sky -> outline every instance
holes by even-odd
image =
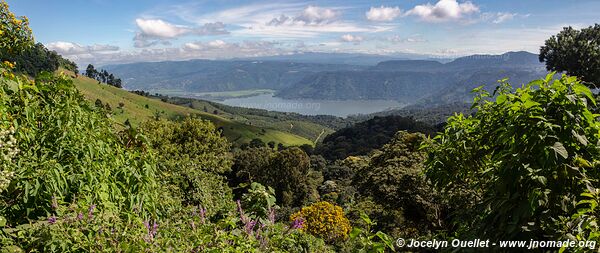
[[[600,22],[600,0],[506,0],[501,1],[481,0],[412,0],[378,1],[345,0],[327,1],[240,1],[228,0],[210,1],[206,0],[184,1],[146,0],[6,0],[16,15],[29,17],[36,41],[81,65],[91,63],[99,65],[130,62],[199,59],[224,59],[312,52],[377,54],[384,55],[415,54],[444,57],[455,57],[473,54],[499,54],[509,51],[522,51],[537,52],[546,39],[568,26],[583,28]]]

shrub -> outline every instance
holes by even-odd
[[[126,147],[113,129],[109,120],[94,109],[75,88],[70,79],[63,75],[55,76],[47,73],[32,81],[25,77],[3,78],[0,82],[0,112],[3,112],[0,121],[0,132],[14,127],[14,137],[20,152],[12,158],[14,166],[9,166],[8,170],[12,176],[12,181],[0,197],[0,216],[6,217],[11,225],[17,225],[53,212],[52,199],[67,203],[79,203],[83,205],[97,204],[101,208],[115,210],[143,210],[153,214],[157,209],[156,204],[159,188],[155,180],[156,167],[154,157],[139,147]],[[19,84],[17,89],[11,88],[11,83]]]
[[[345,216],[342,208],[325,201],[321,201],[306,207],[303,207],[300,211],[295,213],[290,216],[290,220],[303,231],[324,239],[329,242],[341,241],[346,239],[351,228],[348,220]]]
[[[558,238],[565,223],[555,221],[571,217],[577,213],[577,203],[584,200],[583,195],[593,193],[598,186],[600,149],[597,145],[600,140],[600,124],[597,120],[598,115],[590,113],[589,105],[596,103],[591,91],[574,77],[565,76],[553,81],[553,72],[543,80],[536,80],[512,92],[506,83],[497,89],[495,99],[482,90],[475,100],[474,107],[477,111],[473,116],[458,115],[450,118],[443,134],[439,135],[429,147],[431,152],[427,164],[427,174],[439,189],[446,193],[457,215],[454,219],[456,225],[469,232],[470,236],[507,239],[513,238],[528,239]]]

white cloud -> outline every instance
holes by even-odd
[[[312,25],[312,26],[328,24],[333,22],[341,16],[341,12],[333,9],[309,5],[305,8],[299,14],[294,17],[292,17],[282,14],[278,17],[272,19],[265,24],[274,26],[285,25]]]
[[[146,19],[138,18],[136,20],[136,24],[139,29],[134,38],[134,46],[140,48],[152,46],[157,44],[170,45],[168,40],[187,35],[196,35],[200,36],[211,35],[228,34],[229,32],[225,30],[225,26],[222,22],[206,23],[203,26],[193,27],[172,24],[160,19]]]
[[[343,10],[348,7],[307,5],[299,2],[283,2],[271,1],[274,3],[252,4],[244,5],[209,13],[203,12],[203,5],[199,3],[187,3],[170,10],[156,11],[156,14],[149,13],[148,15],[159,15],[166,12],[190,23],[201,24],[217,20],[233,25],[229,28],[232,35],[238,38],[259,38],[271,40],[286,40],[314,38],[325,34],[338,33],[338,35],[349,33],[373,33],[392,30],[393,26],[369,25],[353,20],[346,20],[342,18]]]
[[[226,44],[224,41],[220,40],[213,40],[215,41],[211,41],[207,44],[211,47],[214,48],[223,48],[227,45]]]
[[[386,40],[392,43],[418,43],[427,42],[427,40],[423,38],[423,36],[419,34],[418,34],[407,37],[403,37],[398,35],[390,36],[392,37],[387,37]]]
[[[173,38],[189,32],[189,29],[183,26],[178,26],[164,21],[159,19],[143,19],[139,18],[135,20],[138,27],[141,31],[141,33],[145,35],[150,37],[167,38]]]
[[[434,5],[429,3],[422,5],[416,5],[412,10],[407,11],[405,15],[411,15],[419,17],[422,20],[428,22],[436,22],[457,21],[462,19],[466,17],[471,14],[479,12],[479,7],[469,1],[460,3],[455,0],[440,0]]]
[[[402,14],[402,10],[398,7],[386,7],[383,6],[379,7],[371,7],[370,10],[365,13],[367,19],[371,21],[391,21],[393,20]]]
[[[89,46],[83,46],[79,44],[70,42],[59,41],[57,42],[53,42],[46,45],[49,50],[55,51],[61,55],[66,56],[78,55],[95,53],[110,52],[118,51],[120,47],[109,45],[105,45],[97,44]]]
[[[305,8],[301,14],[295,18],[295,20],[304,22],[307,24],[317,24],[328,23],[333,21],[341,15],[341,12],[332,9],[309,5],[309,6]]]
[[[345,34],[340,37],[340,40],[343,42],[352,42],[356,44],[357,44],[363,41],[365,39],[362,37],[357,35]]]
[[[498,13],[497,16],[492,22],[496,24],[502,23],[506,21],[512,20],[516,15],[516,13],[514,13],[500,12],[502,13]]]

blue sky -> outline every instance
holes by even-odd
[[[600,1],[590,0],[515,0],[495,1],[473,0],[469,1],[451,0],[351,1],[235,1],[231,0],[207,1],[122,0],[7,0],[15,14],[28,16],[37,41],[77,62],[102,64],[141,61],[180,60],[199,58],[214,59],[309,52],[329,52],[362,53],[390,55],[408,53],[450,57],[479,53],[499,54],[508,51],[524,50],[536,53],[544,40],[565,26],[586,27],[600,22]]]

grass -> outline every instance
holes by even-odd
[[[286,146],[296,146],[305,144],[314,145],[312,141],[306,138],[290,133],[268,127],[260,127],[251,125],[238,121],[191,108],[162,102],[161,100],[142,96],[114,87],[104,84],[100,84],[95,80],[80,75],[74,79],[74,83],[80,91],[92,104],[98,99],[104,104],[109,104],[112,110],[112,117],[118,125],[122,125],[127,119],[134,127],[157,116],[174,120],[185,117],[189,115],[196,115],[201,118],[210,121],[217,127],[222,129],[225,137],[233,143],[238,144],[247,143],[256,137],[266,143],[272,141],[276,143],[281,143]],[[118,104],[123,104],[122,108]]]

